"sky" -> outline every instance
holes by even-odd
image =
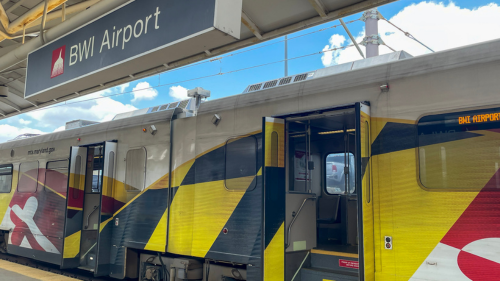
[[[59,105],[0,120],[0,142],[4,142],[24,133],[43,134],[63,130],[66,122],[79,119],[102,122],[111,120],[116,114],[187,99],[187,89],[202,87],[211,91],[211,100],[242,93],[248,85],[282,77],[285,72],[283,60],[285,52],[284,37],[276,39],[223,55],[220,60],[202,62],[170,71],[78,98]],[[493,1],[479,0],[429,1],[400,0],[377,8],[379,12],[388,20],[431,48],[435,52],[500,38],[500,0]],[[333,21],[288,35],[288,73],[292,75],[357,60],[362,59],[357,50],[353,47],[332,51],[328,50],[353,44],[347,34],[337,21]],[[415,57],[432,52],[406,36],[401,32],[383,20],[379,20],[379,34],[386,45],[398,51],[403,50]],[[364,22],[358,21],[362,13],[343,18],[345,22],[358,20],[347,25],[357,42],[361,42],[364,36]],[[380,46],[380,55],[392,52],[387,46]],[[264,64],[268,64],[261,67],[249,68]],[[309,54],[313,55],[297,58]],[[361,46],[363,53],[365,48]]]

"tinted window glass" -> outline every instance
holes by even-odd
[[[479,110],[428,116],[421,118],[418,123],[418,136],[419,178],[422,185],[427,188],[435,189],[480,189],[486,186],[493,187],[500,187],[500,178],[497,172],[500,167],[500,108],[495,109]]]
[[[0,193],[10,193],[12,184],[12,176],[13,166],[9,164],[10,165],[0,165]]]
[[[326,168],[326,192],[329,194],[346,194],[346,184],[350,193],[354,193],[355,189],[354,180],[355,180],[354,161],[354,155],[351,153],[346,154],[342,153],[336,153],[334,154],[329,154],[326,159],[325,170]],[[344,173],[346,167],[349,173],[347,174]]]
[[[255,137],[245,137],[243,138],[234,138],[227,141],[225,151],[225,185],[228,190],[242,190],[253,189],[256,184],[253,180],[257,172],[257,141]]]
[[[47,168],[45,174],[45,189],[49,191],[65,194],[67,189],[68,160],[64,160],[60,161],[47,162]]]
[[[36,192],[38,183],[38,161],[33,162],[29,162],[21,163],[20,165],[18,185],[18,191],[22,193],[32,193]]]
[[[144,189],[146,162],[146,151],[143,147],[138,149],[132,149],[127,152],[126,163],[126,177],[125,186],[126,190],[133,191],[141,191]]]

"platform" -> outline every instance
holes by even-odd
[[[0,281],[80,281],[73,278],[45,271],[28,266],[15,263],[3,260],[0,260]]]

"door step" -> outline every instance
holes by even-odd
[[[347,272],[331,271],[333,270],[318,268],[303,268],[301,271],[301,281],[323,281],[327,280],[344,281],[359,281],[357,273],[355,274]]]
[[[357,276],[359,267],[358,262],[358,256],[357,254],[338,252],[329,251],[321,250],[314,250],[314,248],[311,252],[311,267],[333,271],[339,273],[348,273]]]

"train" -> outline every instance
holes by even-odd
[[[117,115],[112,121],[98,123],[79,120],[66,123],[66,130],[0,144],[0,251],[58,265],[63,269],[84,269],[99,277],[109,276],[117,279],[162,280],[478,280],[498,280],[500,257],[500,114],[500,39],[487,42],[415,57],[400,51],[250,85],[241,94],[205,100],[211,93],[201,88],[192,89],[189,99]]]

